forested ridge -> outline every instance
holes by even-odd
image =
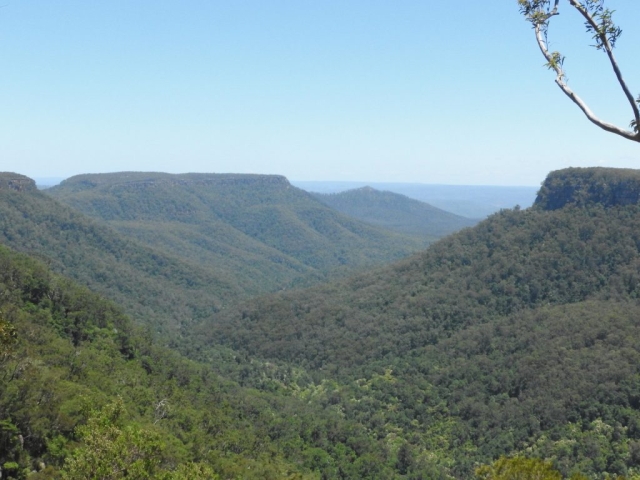
[[[36,190],[34,181],[22,176],[5,174],[0,177],[5,182],[0,185],[0,242],[15,249],[42,259],[55,271],[73,278],[95,291],[106,295],[120,304],[140,322],[162,331],[171,330],[174,335],[194,318],[210,315],[226,303],[238,298],[242,292],[234,278],[222,276],[195,263],[191,263],[166,252],[145,246],[106,227]],[[12,188],[10,182],[19,187]]]
[[[0,369],[0,453],[0,465],[10,478],[65,478],[80,478],[93,465],[130,464],[129,473],[112,478],[301,478],[493,479],[510,478],[576,479],[639,478],[640,469],[640,205],[630,200],[637,188],[636,172],[610,169],[569,169],[549,174],[532,209],[503,210],[475,226],[438,241],[423,252],[391,265],[312,288],[257,297],[193,318],[169,344],[181,353],[156,345],[135,316],[131,319],[107,300],[51,272],[66,245],[38,233],[41,225],[59,225],[59,208],[41,211],[47,204],[24,177],[1,177],[5,238],[32,240],[24,250],[37,252],[41,240],[43,264],[3,248],[0,252]],[[67,209],[73,232],[85,225],[74,246],[113,231]],[[111,254],[126,258],[141,245],[129,239]],[[137,290],[150,308],[164,308],[151,290]],[[111,454],[99,456],[101,442],[108,442]],[[93,277],[92,289],[100,290],[100,277]],[[14,206],[21,197],[28,208]],[[168,255],[158,247],[156,259]]]
[[[95,220],[37,190],[33,181],[20,174],[0,174],[0,241],[18,250],[42,258],[56,271],[69,276],[120,303],[139,323],[150,325],[173,341],[178,340],[194,319],[207,318],[220,309],[248,296],[289,287],[317,283],[322,279],[403,255],[418,249],[419,240],[392,234],[340,216],[297,189],[291,194],[287,193],[291,187],[283,177],[255,176],[131,174],[134,178],[122,186],[117,180],[128,175],[90,175],[90,188],[83,176],[66,182],[64,192],[89,191],[92,206],[108,219],[121,219],[106,223],[99,218]],[[307,236],[299,234],[300,220],[290,220],[287,212],[296,201],[302,205],[299,209],[312,220],[305,227]],[[270,203],[283,205],[284,222],[272,221],[280,215],[279,205],[265,205],[271,188],[283,198]],[[334,235],[343,235],[343,242],[331,249],[326,245]],[[94,192],[97,181],[104,181],[107,192]],[[233,222],[244,225],[256,238],[235,228]],[[283,245],[269,246],[260,236]]]
[[[319,193],[311,193],[314,197],[331,207],[343,213],[367,222],[402,233],[420,235],[434,239],[440,238],[463,228],[475,225],[477,221],[454,214],[435,207],[427,203],[412,199],[400,194],[387,191],[380,191],[370,187],[363,187],[343,192],[327,194]]]
[[[230,278],[236,278],[240,286],[249,294],[264,293],[294,286],[316,283],[320,280],[398,259],[425,248],[430,239],[398,234],[343,215],[314,199],[310,194],[290,185],[285,177],[275,175],[177,174],[123,172],[111,174],[79,175],[63,181],[60,185],[47,190],[48,194],[127,235],[155,248],[159,248],[198,264],[212,268]]]
[[[388,353],[399,355],[411,349],[437,343],[456,331],[478,323],[486,323],[494,318],[545,305],[558,305],[591,299],[634,298],[640,285],[638,247],[640,243],[640,217],[636,206],[606,209],[597,205],[591,208],[568,207],[560,211],[518,210],[503,211],[477,226],[442,240],[423,253],[389,267],[303,292],[293,292],[252,300],[244,304],[238,314],[220,317],[233,324],[229,329],[235,339],[243,335],[252,340],[251,350],[271,349],[283,358],[305,357],[310,367],[317,368],[341,361],[340,354],[349,355],[345,363],[360,365]],[[206,328],[223,329],[226,323],[219,320]],[[290,335],[282,346],[275,344],[281,335]],[[296,334],[287,328],[298,329],[299,342],[294,341]],[[260,335],[274,336],[265,343]],[[272,322],[279,328],[271,328],[266,322]],[[313,345],[314,340],[320,342],[319,348]],[[234,345],[239,345],[243,340],[234,340]],[[313,359],[309,352],[319,352]]]

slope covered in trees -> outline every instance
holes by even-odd
[[[197,265],[148,247],[125,237],[38,191],[33,181],[23,176],[3,173],[0,177],[0,242],[18,250],[43,259],[56,271],[73,278],[93,290],[104,294],[121,305],[139,321],[156,329],[168,329],[177,335],[179,327],[189,324],[192,318],[207,317],[227,303],[237,298],[242,292],[234,278],[223,276]]]
[[[325,401],[341,405],[347,418],[358,418],[379,438],[396,438],[405,450],[406,471],[416,474],[429,466],[440,475],[468,479],[475,465],[514,452],[548,458],[566,475],[579,470],[593,478],[640,472],[640,305],[640,205],[587,201],[550,210],[543,200],[564,195],[558,185],[576,181],[584,192],[592,189],[593,171],[568,170],[552,174],[542,188],[537,207],[527,210],[502,211],[476,226],[441,240],[424,252],[390,267],[325,286],[253,300],[205,325],[199,334],[275,362],[287,362],[307,369],[318,385],[334,385],[322,391]],[[611,170],[594,172],[623,184],[630,172]]]
[[[335,409],[325,409],[290,395],[243,388],[214,374],[210,367],[185,360],[170,350],[153,344],[116,306],[69,280],[51,273],[45,265],[0,245],[0,474],[7,479],[150,478],[183,480],[229,478],[263,479],[398,478],[384,444],[369,437],[365,427],[346,419]]]
[[[107,193],[90,191],[93,200],[103,211],[125,219],[111,224],[140,239],[134,239],[92,219],[37,190],[32,180],[19,174],[0,174],[0,241],[18,250],[46,259],[54,270],[69,276],[118,302],[138,321],[169,334],[175,343],[194,319],[206,318],[239,299],[257,293],[284,288],[292,285],[316,283],[336,269],[348,270],[394,257],[418,248],[419,241],[387,233],[343,217],[318,203],[296,188],[292,196],[306,200],[296,207],[311,219],[308,226],[289,212],[286,180],[279,177],[240,178],[240,186],[235,185],[235,177],[221,179],[234,193],[210,188],[210,182],[222,181],[217,177],[188,177],[186,186],[169,174],[178,184],[174,185],[163,176],[157,191],[142,182],[142,186],[125,185],[120,193],[109,192],[115,178],[107,179]],[[286,207],[265,205],[268,195],[258,187],[264,184],[267,191],[270,180],[276,183],[275,191],[281,191]],[[234,221],[265,241],[252,237],[231,226]],[[329,248],[330,237],[335,233],[342,241]],[[285,222],[271,221],[282,213]],[[211,195],[199,201],[203,191]],[[269,246],[268,242],[281,243],[279,247]],[[181,192],[171,197],[171,188]],[[226,214],[231,220],[218,220]]]
[[[315,200],[307,193],[290,185],[284,177],[272,175],[172,174],[131,172],[114,174],[82,175],[73,177],[50,189],[47,193],[90,216],[103,221],[124,234],[230,276],[236,276],[251,294],[271,291],[325,277],[329,274],[344,273],[397,259],[419,250],[427,244],[425,240],[393,233],[343,215]]]
[[[478,221],[465,218],[445,211],[423,202],[411,199],[405,196],[387,191],[379,191],[370,187],[363,187],[357,189],[331,194],[312,193],[314,197],[329,206],[345,214],[366,222],[405,234],[421,235],[426,238],[436,239],[445,236],[463,228],[474,225]]]

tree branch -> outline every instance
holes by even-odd
[[[636,122],[640,124],[640,110],[633,95],[624,80],[620,69],[613,53],[613,47],[606,33],[597,23],[593,17],[585,7],[578,0],[569,0],[569,2],[573,7],[577,9],[599,38],[611,64],[612,68],[621,87],[627,99],[631,106]]]
[[[632,141],[640,141],[640,132],[634,132],[623,129],[617,126],[604,121],[597,117],[584,101],[569,87],[565,81],[565,74],[562,68],[562,62],[559,54],[549,52],[547,45],[543,37],[542,26],[545,23],[535,23],[534,28],[538,45],[547,62],[548,67],[556,72],[556,77],[555,82],[560,88],[583,112],[588,119],[593,123],[604,130],[621,136]]]

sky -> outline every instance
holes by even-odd
[[[539,185],[549,171],[572,166],[640,167],[640,145],[597,129],[559,90],[536,45],[532,29],[518,12],[517,0],[463,1],[387,0],[135,0],[4,0],[0,7],[0,171],[13,171],[33,177],[67,177],[82,173],[138,171],[283,174],[292,180],[394,182],[470,185]],[[579,17],[565,0],[550,29],[551,46],[564,54],[569,83],[603,119],[626,126],[633,117],[602,52],[595,51]],[[636,0],[608,1],[623,32],[615,52],[632,91],[640,95],[640,27],[640,3]]]

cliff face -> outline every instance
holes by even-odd
[[[629,169],[603,168],[596,167],[592,168],[569,168],[552,172],[547,177],[538,193],[534,207],[546,210],[555,210],[568,205],[583,206],[595,204],[600,204],[606,207],[636,204],[640,202],[640,170]]]
[[[13,190],[21,192],[32,191],[36,191],[37,189],[35,181],[30,178],[23,175],[18,174],[9,172],[0,172],[0,190]]]

